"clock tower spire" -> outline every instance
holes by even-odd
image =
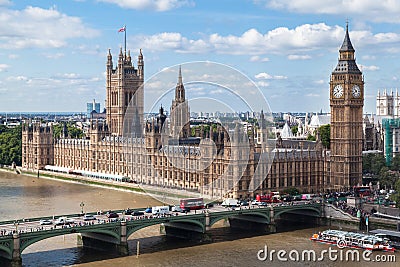
[[[364,88],[364,81],[362,73],[359,69],[355,61],[355,50],[350,40],[348,28],[348,24],[346,24],[345,38],[339,51],[339,58],[338,63],[331,75],[330,82],[331,131],[331,155],[330,159],[331,163],[330,177],[327,181],[327,187],[334,190],[339,190],[349,188],[362,182],[362,156],[363,130],[362,126],[363,120]]]

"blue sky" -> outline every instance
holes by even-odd
[[[124,36],[116,31],[126,23],[127,31],[127,46],[135,60],[140,47],[142,48],[145,62],[145,80],[169,66],[194,61],[212,61],[232,66],[253,80],[264,95],[273,111],[329,112],[329,77],[337,62],[339,48],[343,40],[346,20],[349,21],[350,37],[355,48],[357,61],[365,76],[365,101],[364,112],[375,112],[376,95],[378,90],[396,88],[399,82],[400,29],[400,1],[382,0],[253,0],[232,1],[224,0],[110,0],[16,1],[0,0],[0,112],[37,111],[84,111],[86,104],[94,98],[104,105],[105,93],[105,67],[107,51],[110,47],[115,61]],[[188,92],[188,98],[197,96],[195,92]],[[184,81],[190,80],[183,70]]]

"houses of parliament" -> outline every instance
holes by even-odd
[[[112,55],[108,50],[106,69],[106,121],[91,120],[89,130],[85,139],[70,139],[65,131],[60,136],[54,137],[51,126],[36,124],[24,124],[22,131],[22,168],[34,170],[44,169],[46,165],[73,170],[126,176],[140,184],[188,190],[215,198],[231,197],[236,198],[248,198],[271,191],[279,191],[294,187],[303,192],[325,192],[329,190],[342,190],[361,183],[362,179],[363,118],[364,86],[363,76],[355,61],[355,52],[346,26],[344,41],[339,50],[338,63],[330,78],[331,136],[331,151],[324,148],[317,135],[317,141],[295,140],[283,140],[279,135],[273,143],[273,147],[267,144],[268,131],[262,112],[256,127],[249,131],[238,125],[229,129],[217,124],[213,127],[198,127],[192,129],[189,122],[189,107],[182,76],[180,68],[175,91],[168,118],[161,106],[157,116],[144,120],[144,58],[140,50],[135,68],[130,53],[120,50],[115,66]]]

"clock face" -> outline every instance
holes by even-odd
[[[352,91],[353,97],[357,98],[360,97],[361,93],[361,91],[358,85],[354,85],[352,88]]]
[[[343,96],[343,89],[342,85],[336,85],[334,88],[333,92],[333,96],[336,98],[339,98]]]

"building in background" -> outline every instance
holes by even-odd
[[[87,103],[87,112],[86,114],[88,119],[92,118],[91,117],[91,115],[93,111],[97,113],[100,113],[100,103],[95,102],[95,99],[93,99],[93,101],[89,103]]]

